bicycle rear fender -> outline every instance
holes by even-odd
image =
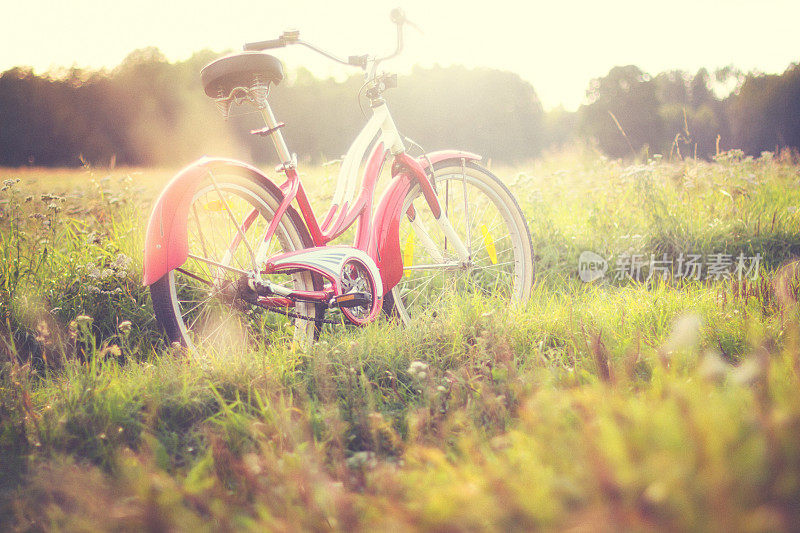
[[[428,153],[416,160],[404,160],[397,157],[392,168],[393,182],[385,191],[376,209],[374,217],[373,232],[368,248],[368,253],[378,266],[385,295],[401,280],[403,272],[402,256],[399,239],[399,226],[403,215],[402,210],[405,199],[413,183],[418,180],[423,188],[431,188],[425,171],[427,167],[449,159],[479,161],[481,156],[468,152],[452,150],[446,150]]]
[[[172,270],[182,265],[188,259],[188,235],[187,224],[190,205],[199,184],[209,171],[223,171],[254,179],[258,184],[268,189],[278,198],[284,197],[280,188],[258,169],[245,163],[230,159],[204,157],[191,164],[176,174],[164,189],[153,208],[147,227],[145,240],[143,285],[149,286]]]

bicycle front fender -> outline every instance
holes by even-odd
[[[434,165],[438,163],[449,159],[453,159],[457,160],[462,159],[469,161],[477,161],[483,159],[480,155],[465,151],[451,150],[442,150],[438,151],[430,152],[417,159],[419,163],[423,168],[427,168],[429,164]]]
[[[256,167],[231,159],[203,157],[180,171],[174,176],[157,199],[150,216],[146,231],[144,257],[143,286],[149,286],[172,270],[182,265],[188,259],[188,235],[187,224],[190,205],[200,182],[212,171],[224,171],[253,179],[260,185],[268,189],[278,198],[282,198],[283,194],[278,186]]]
[[[456,160],[480,160],[481,156],[468,152],[452,150],[446,150],[428,153],[416,160],[402,156],[397,157],[393,166],[393,182],[385,192],[375,212],[374,218],[373,231],[368,248],[369,255],[377,263],[385,295],[401,280],[403,273],[403,265],[399,237],[399,225],[403,215],[402,209],[405,199],[415,181],[419,181],[424,191],[430,189],[430,194],[434,194],[424,170],[429,166],[451,159]]]

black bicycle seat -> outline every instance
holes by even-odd
[[[205,66],[201,71],[201,80],[206,94],[211,98],[228,97],[232,89],[236,87],[250,87],[257,81],[265,85],[271,83],[278,84],[284,76],[282,63],[274,56],[261,52],[240,52],[217,59]]]

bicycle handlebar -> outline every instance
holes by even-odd
[[[282,47],[286,46],[286,43],[280,38],[276,39],[246,43],[243,48],[246,51],[258,51]]]
[[[344,65],[355,66],[360,68],[366,70],[370,61],[370,56],[366,55],[358,56],[349,56],[347,60],[342,59],[315,46],[299,39],[299,31],[294,30],[284,32],[278,39],[276,39],[246,43],[243,48],[246,51],[258,51],[284,47],[290,44],[299,44],[307,47],[318,53]],[[400,54],[403,48],[403,26],[406,24],[417,27],[407,19],[403,10],[399,8],[396,8],[391,11],[390,16],[391,21],[397,25],[397,47],[394,53],[384,57],[378,58],[373,58],[373,65],[372,70],[374,71],[378,63],[395,57]]]

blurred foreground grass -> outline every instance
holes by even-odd
[[[225,530],[361,529],[524,530],[535,528],[592,530],[793,530],[800,521],[800,348],[798,307],[800,239],[800,166],[770,153],[755,161],[729,152],[714,162],[650,160],[636,165],[600,160],[590,154],[568,152],[519,168],[495,168],[518,196],[529,222],[537,257],[538,280],[531,301],[522,309],[505,309],[480,298],[455,302],[436,318],[406,329],[384,320],[362,329],[333,328],[308,350],[291,349],[286,332],[277,331],[258,346],[177,358],[163,343],[140,279],[143,228],[151,201],[169,172],[83,170],[72,173],[2,170],[0,288],[0,526],[4,529]],[[611,275],[586,285],[577,277],[578,256],[588,249],[613,262],[629,254],[675,259],[688,254],[761,256],[759,278],[617,280]],[[333,170],[322,168],[308,172],[320,202],[331,191]]]

